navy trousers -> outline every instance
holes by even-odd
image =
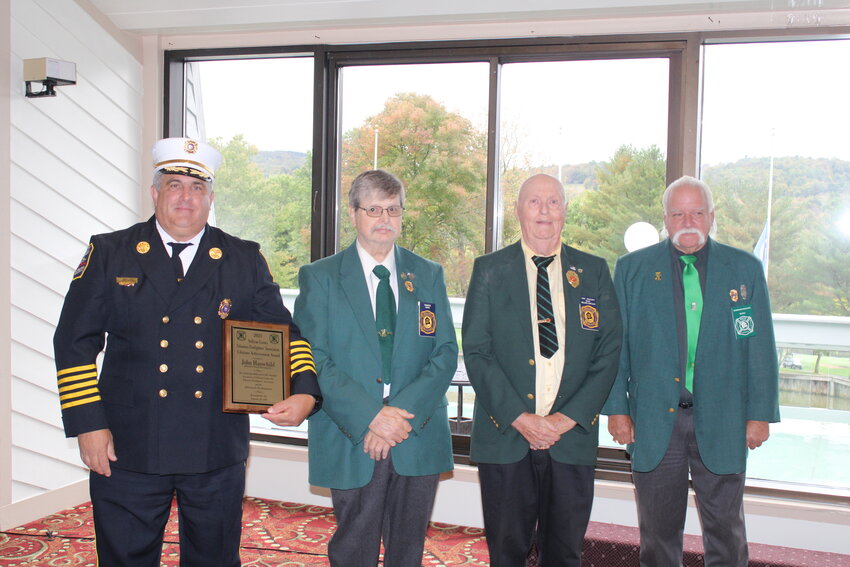
[[[478,464],[486,538],[492,567],[524,567],[532,542],[537,541],[538,567],[580,567],[584,536],[589,522],[594,492],[594,467],[560,463],[552,459],[549,450],[532,450],[519,462],[508,464]]]
[[[106,477],[93,472],[90,476],[90,491],[93,507],[98,565],[105,567],[156,567],[160,566],[164,531],[173,499],[176,494],[178,507],[180,558],[180,567],[232,567],[240,565],[239,548],[241,532],[242,505],[245,483],[245,463],[201,474],[161,475],[139,473],[112,467],[112,476]]]

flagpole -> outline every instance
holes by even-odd
[[[768,270],[770,250],[770,229],[772,214],[772,198],[773,190],[774,168],[774,147],[775,129],[773,129],[771,139],[771,147],[769,169],[768,192],[767,217],[766,220],[766,230],[767,236],[765,246],[764,265],[765,277],[767,280],[768,274]]]

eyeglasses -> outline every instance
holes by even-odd
[[[397,217],[401,216],[404,209],[404,207],[400,206],[380,207],[382,206],[372,206],[368,207],[355,207],[365,211],[367,216],[372,217],[381,217],[385,210],[390,217]]]

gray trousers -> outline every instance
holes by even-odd
[[[425,537],[435,498],[439,475],[414,476],[402,476],[397,473],[392,465],[391,452],[389,458],[376,462],[371,481],[362,488],[344,490],[332,489],[331,494],[337,525],[337,529],[328,546],[329,559],[332,567],[375,567],[378,563],[382,536],[384,545],[384,567],[421,567]]]
[[[697,447],[693,425],[693,408],[679,410],[667,452],[658,467],[649,472],[633,472],[640,530],[640,567],[681,567],[683,552],[683,535],[687,506],[689,469],[697,502],[697,508],[702,527],[705,552],[705,567],[746,567],[749,562],[744,520],[743,501],[745,473],[722,475],[713,474],[704,466]]]

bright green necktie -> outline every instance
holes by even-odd
[[[686,325],[687,329],[688,357],[686,369],[686,388],[693,393],[694,363],[698,340],[701,315],[703,304],[703,300],[698,271],[694,265],[696,257],[692,255],[684,255],[679,257],[685,265],[683,271],[683,281]]]
[[[382,359],[382,382],[388,385],[391,381],[391,365],[393,345],[393,337],[396,320],[396,312],[394,295],[389,282],[390,271],[382,265],[376,265],[372,272],[378,277],[380,281],[376,291],[376,327]]]

